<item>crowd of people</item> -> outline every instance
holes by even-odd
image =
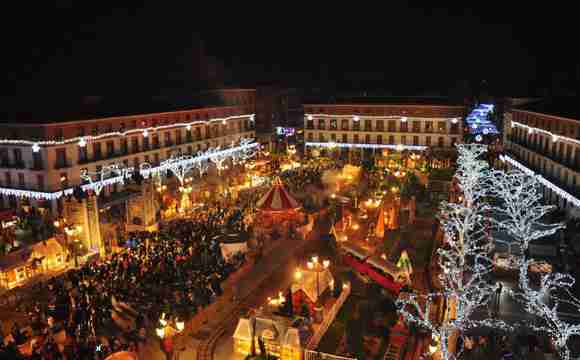
[[[122,350],[137,351],[148,335],[153,334],[161,316],[169,320],[186,321],[222,294],[222,282],[245,262],[244,256],[240,254],[227,260],[222,257],[219,242],[226,233],[248,231],[248,225],[244,223],[244,209],[234,208],[217,208],[205,209],[186,220],[177,220],[161,225],[159,231],[130,233],[124,242],[126,249],[113,255],[105,261],[89,263],[44,283],[46,298],[40,299],[28,309],[30,331],[22,332],[23,324],[14,324],[10,333],[2,335],[0,358],[24,359],[103,359],[111,353]]]

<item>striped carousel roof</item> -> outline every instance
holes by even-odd
[[[292,210],[300,207],[299,203],[286,191],[282,182],[279,178],[276,178],[271,189],[258,201],[256,205],[259,210],[272,212]]]

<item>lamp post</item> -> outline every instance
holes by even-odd
[[[161,342],[161,348],[165,355],[167,360],[171,360],[175,358],[174,355],[174,349],[173,338],[181,334],[185,327],[185,322],[174,319],[169,321],[165,319],[165,314],[162,315],[159,321],[159,326],[156,330],[156,335],[160,338]]]
[[[310,261],[307,262],[307,269],[316,273],[316,292],[317,296],[314,311],[315,309],[314,318],[315,322],[319,323],[322,322],[323,316],[323,308],[322,304],[320,300],[320,273],[327,270],[330,265],[330,260],[325,260],[319,261],[319,256],[313,256]]]

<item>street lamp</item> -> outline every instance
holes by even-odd
[[[185,322],[174,319],[168,322],[165,318],[165,314],[163,313],[159,321],[160,327],[156,328],[156,335],[161,339],[162,343],[162,349],[166,356],[167,360],[173,359],[174,345],[172,340],[175,336],[180,335],[183,331],[185,327]]]
[[[313,256],[310,261],[307,262],[307,267],[310,271],[314,271],[316,274],[316,284],[317,296],[315,308],[314,320],[318,323],[322,322],[322,312],[323,310],[320,299],[320,273],[327,270],[330,265],[330,260],[325,259],[320,262],[318,256]]]

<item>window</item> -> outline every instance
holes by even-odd
[[[377,135],[377,144],[382,144],[382,135]]]
[[[406,137],[407,136],[403,135],[401,137],[401,144],[406,145],[407,141]]]
[[[125,155],[128,153],[128,143],[126,138],[122,138],[120,143],[121,151],[122,154]]]
[[[359,142],[359,135],[357,134],[354,135],[354,140],[353,142],[358,144]]]
[[[426,121],[425,124],[425,132],[428,133],[432,133],[433,131],[433,122],[431,121]]]
[[[390,135],[388,139],[388,144],[390,145],[394,145],[395,139],[394,141],[394,136],[392,135]]]
[[[419,136],[413,136],[413,145],[417,146],[418,144],[419,146]]]
[[[439,137],[438,140],[438,147],[443,147],[444,145],[444,139],[443,137]]]
[[[132,153],[138,153],[139,151],[139,145],[138,136],[137,138],[136,136],[131,138],[132,148]]]
[[[96,142],[94,143],[93,144],[93,155],[95,160],[100,160],[102,157],[102,151],[101,144],[100,142]]]
[[[421,131],[420,126],[421,128],[421,122],[419,121],[413,121],[412,126],[412,128],[414,133],[420,133]]]
[[[370,134],[366,134],[365,137],[365,142],[366,144],[370,144],[371,143],[371,139]]]
[[[125,125],[124,121],[123,123],[122,121],[119,125],[119,130],[120,132],[124,132],[126,130]]]
[[[318,129],[320,130],[324,130],[325,128],[325,120],[323,119],[319,119],[318,122]]]
[[[331,142],[336,142],[336,135],[335,133],[331,133]]]
[[[6,186],[10,187],[11,185],[12,187],[12,179],[11,174],[10,172],[6,172],[5,174],[5,178]]]
[[[351,130],[358,131],[360,130],[360,121],[353,121],[353,129]]]
[[[337,120],[335,119],[331,119],[330,122],[330,130],[337,130]]]
[[[60,148],[62,149],[56,149],[56,164],[57,168],[59,168],[67,166],[66,149],[64,148]]]
[[[24,174],[22,173],[18,173],[18,184],[20,188],[25,187],[25,181]]]
[[[45,189],[44,186],[44,176],[42,174],[38,174],[37,177],[37,188],[38,190],[43,191]]]
[[[87,161],[87,155],[86,146],[82,147],[80,146],[78,146],[78,155],[79,163],[82,163]]]
[[[22,154],[22,150],[20,149],[13,149],[14,165],[17,167],[23,167]]]
[[[159,147],[159,137],[157,131],[154,135],[153,133],[153,147],[154,149],[158,149]]]
[[[384,120],[380,119],[382,120],[376,120],[376,131],[378,131],[383,132],[384,130]]]
[[[189,155],[193,155],[193,148],[190,144],[190,146],[187,146],[187,152]]]
[[[365,124],[364,127],[365,131],[372,131],[372,120],[365,120]]]
[[[136,169],[140,168],[139,167],[139,158],[137,157],[136,156],[133,160],[133,167]]]
[[[7,167],[9,164],[9,160],[8,149],[3,148],[1,149],[0,150],[0,162],[2,166]]]
[[[319,133],[319,142],[325,142],[325,138],[323,133]]]
[[[194,130],[196,130],[196,140],[201,140],[202,138],[201,131],[201,127],[198,127]]]
[[[391,132],[395,132],[396,130],[396,121],[394,120],[389,120],[388,123],[388,131]]]
[[[175,132],[176,144],[178,145],[182,144],[182,134],[181,130],[176,130]]]
[[[309,142],[313,142],[313,133],[308,133],[307,138]]]
[[[171,133],[168,131],[167,130],[164,134],[164,146],[172,146],[173,144],[172,145]]]
[[[452,137],[451,140],[451,146],[454,147],[455,147],[455,146],[457,143],[457,139],[456,137]]]
[[[42,169],[42,156],[40,152],[34,152],[32,153],[33,157],[33,168],[36,169]]]
[[[154,160],[156,165],[158,165],[160,161],[159,160],[159,153],[155,153],[154,156]]]
[[[98,135],[99,133],[99,125],[95,125],[92,129],[92,133],[93,137],[94,135]]]
[[[400,132],[408,132],[408,122],[400,122]]]
[[[342,142],[344,143],[348,143],[348,135],[346,134],[342,134]]]
[[[342,120],[341,121],[341,130],[348,130],[349,128],[349,120],[345,119],[344,119]]]
[[[431,146],[431,136],[427,136],[426,139],[426,146]]]
[[[445,133],[446,131],[446,122],[440,121],[438,123],[438,132],[441,133]]]
[[[115,156],[114,145],[114,141],[109,141],[106,143],[107,151],[107,156],[109,157],[113,157]]]
[[[85,128],[83,127],[79,127],[77,130],[77,136],[80,137],[84,137],[85,135]]]

